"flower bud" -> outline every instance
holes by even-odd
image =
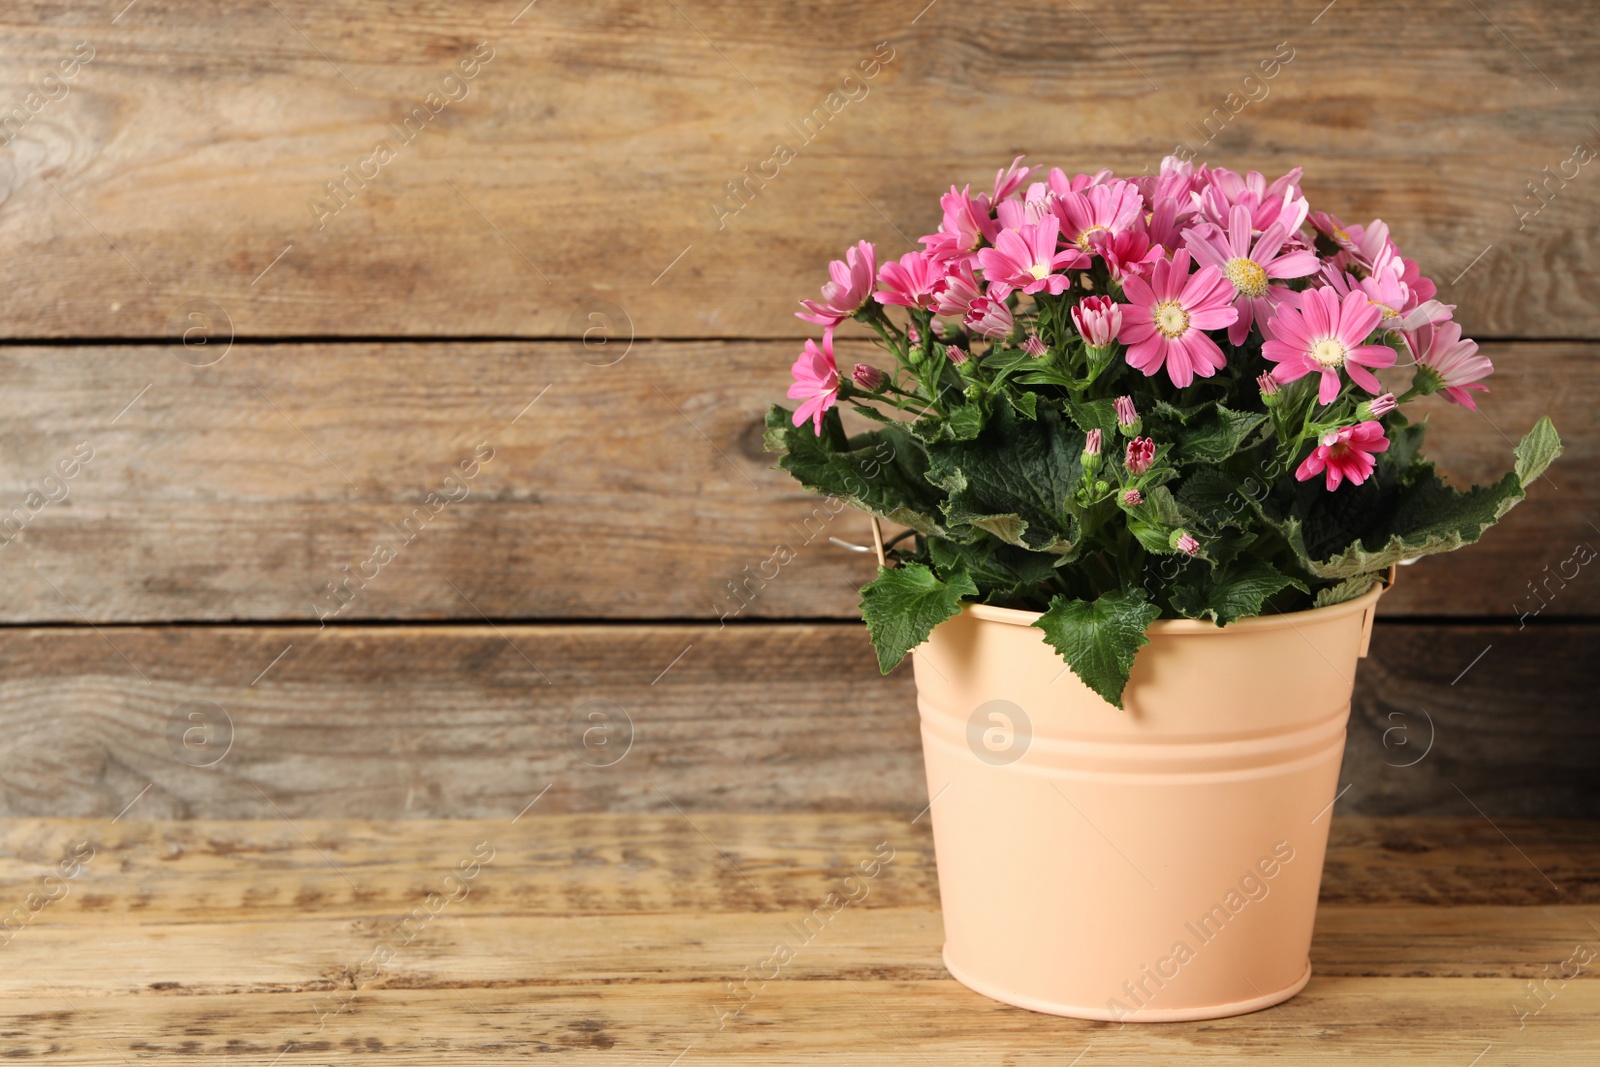
[[[1110,346],[1116,339],[1122,323],[1121,307],[1114,303],[1109,296],[1088,296],[1071,310],[1072,319],[1080,335],[1089,347],[1098,349]]]
[[[1256,380],[1264,404],[1270,407],[1274,405],[1279,392],[1279,384],[1269,371],[1260,375]]]
[[[958,346],[951,344],[946,347],[945,353],[950,362],[955,366],[959,367],[967,363],[970,358],[970,354],[966,351]]]
[[[1138,435],[1142,425],[1142,421],[1130,396],[1119,396],[1114,401],[1119,431],[1125,436],[1134,437]]]
[[[1101,455],[1103,440],[1103,433],[1098,429],[1093,429],[1087,432],[1085,445],[1081,459],[1085,484],[1089,483],[1094,473],[1100,468],[1102,461]]]
[[[1393,393],[1386,393],[1366,402],[1359,406],[1357,412],[1357,419],[1361,421],[1367,421],[1379,419],[1395,410],[1399,406]]]
[[[1201,547],[1199,543],[1192,535],[1180,529],[1172,532],[1169,539],[1169,543],[1172,548],[1189,556],[1195,556]]]
[[[882,388],[886,380],[886,375],[882,370],[867,364],[856,364],[851,374],[851,378],[854,384],[860,388],[869,392],[875,392]]]
[[[1122,498],[1124,505],[1131,507],[1137,507],[1145,501],[1138,489],[1129,489],[1123,493]]]
[[[1152,464],[1156,448],[1155,444],[1152,439],[1145,437],[1139,437],[1129,442],[1126,447],[1124,462],[1130,473],[1137,475],[1141,475],[1147,472]]]
[[[907,339],[909,344],[914,345],[918,345],[922,339],[916,325],[913,323],[907,327]]]
[[[1022,345],[1022,350],[1032,358],[1042,358],[1048,354],[1047,347],[1037,333],[1031,333]]]

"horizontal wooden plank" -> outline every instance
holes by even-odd
[[[1,112],[14,116],[4,160],[0,327],[10,337],[161,336],[186,328],[188,311],[209,301],[244,335],[580,335],[594,312],[616,313],[643,336],[799,336],[794,302],[818,287],[826,261],[860,236],[896,252],[937,223],[936,196],[952,183],[984,183],[1017,152],[1075,169],[1142,172],[1181,144],[1216,163],[1275,172],[1303,164],[1314,205],[1353,219],[1388,218],[1400,243],[1440,281],[1472,334],[1600,337],[1593,222],[1600,192],[1574,146],[1595,144],[1597,29],[1586,8],[1515,1],[1445,19],[1425,0],[1388,3],[1378,12],[1305,0],[1244,16],[1197,20],[1185,3],[1057,5],[1035,0],[992,8],[947,4],[923,13],[888,0],[753,10],[732,0],[698,0],[693,5],[463,6],[436,0],[351,4],[143,1],[114,20],[35,0],[9,5],[0,29]],[[66,82],[42,80],[75,55],[91,55]],[[1375,17],[1393,48],[1370,47]]]
[[[1062,1064],[1089,1050],[1084,1063],[1168,1067],[1198,1057],[1296,1067],[1393,1062],[1458,1067],[1491,1046],[1511,1064],[1587,1062],[1599,1054],[1600,983],[1573,982],[1521,1031],[1509,1006],[1527,994],[1525,979],[1314,978],[1303,992],[1273,1013],[1202,1022],[1118,1027],[1040,1015],[986,1000],[949,979],[877,983],[862,978],[788,983],[766,994],[746,1011],[747,1025],[714,1029],[720,985],[638,983],[538,990],[473,987],[422,991],[361,987],[349,1008],[318,1026],[318,1008],[335,1002],[294,993],[235,996],[86,997],[48,991],[0,1002],[5,1048],[20,1057],[49,1055],[51,1063],[95,1065],[137,1058],[268,1065],[316,1064],[336,1055],[372,1063],[431,1067],[452,1056],[482,1064],[540,1062],[618,1067],[646,1062],[773,1064],[778,1067],[872,1063],[928,1067]]]
[[[1593,1021],[1600,993],[1589,972],[1562,981],[1557,969],[1596,940],[1586,909],[1599,857],[1594,824],[1509,820],[1500,825],[1521,853],[1479,820],[1335,818],[1323,885],[1361,903],[1323,903],[1312,949],[1313,980],[1303,993],[1270,1013],[1202,1023],[1129,1028],[1062,1019],[1009,1008],[965,990],[944,973],[930,830],[894,814],[568,816],[535,813],[513,819],[440,821],[158,822],[54,819],[0,824],[0,894],[34,892],[67,854],[79,862],[58,898],[9,931],[0,983],[0,1048],[11,1057],[49,1056],[52,1062],[105,1063],[106,1057],[311,1063],[341,1052],[379,1063],[432,1064],[455,1052],[487,1064],[536,1053],[548,1061],[854,1063],[870,1048],[873,1062],[1046,1064],[1091,1050],[1098,1063],[1175,1063],[1196,1055],[1292,1064],[1389,1061],[1455,1064],[1492,1046],[1512,1062],[1583,1061],[1600,1049]],[[858,904],[842,911],[733,1017],[719,1020],[728,987],[857,863],[887,840],[896,847]],[[1531,884],[1525,860],[1568,856],[1560,906],[1397,905],[1406,889],[1437,876],[1437,856],[1399,842],[1436,842],[1476,879],[1468,899]],[[414,914],[431,893],[444,901],[423,920]],[[390,946],[388,962],[370,966],[377,945]]]
[[[340,921],[405,914],[438,889],[438,881],[483,844],[492,875],[471,884],[472,916],[606,921],[684,913],[781,916],[808,909],[882,842],[894,850],[891,864],[854,908],[889,913],[937,907],[938,893],[928,818],[885,812],[768,813],[686,812],[552,814],[541,804],[520,818],[365,820],[272,817],[231,821],[142,819],[144,799],[121,819],[8,819],[0,824],[0,899],[20,899],[56,869],[63,857],[80,856],[84,876],[28,924],[28,928],[159,926],[199,921],[221,924]],[[1600,824],[1586,820],[1461,817],[1381,817],[1347,814],[1342,807],[1333,822],[1321,896],[1331,914],[1409,916],[1421,927],[1442,931],[1427,914],[1471,908],[1486,919],[1517,911],[1528,931],[1548,931],[1552,921],[1600,900]],[[1352,925],[1390,920],[1350,918]]]
[[[615,366],[595,367],[572,344],[252,345],[200,350],[218,363],[193,368],[162,346],[0,348],[10,416],[0,431],[0,621],[24,622],[483,618],[856,618],[857,588],[874,571],[870,559],[829,541],[871,542],[864,517],[800,490],[760,448],[763,412],[784,394],[794,347],[787,343],[636,343]],[[1600,393],[1600,348],[1587,343],[1523,343],[1488,346],[1502,371],[1480,415],[1434,400],[1418,405],[1433,419],[1432,449],[1457,484],[1490,481],[1508,469],[1512,442],[1544,412],[1554,415],[1569,450],[1525,503],[1479,545],[1408,569],[1384,612],[1509,616],[1540,610],[1566,616],[1600,613],[1600,580],[1570,561],[1578,542],[1600,543],[1600,433],[1591,411]],[[842,347],[841,360],[871,359],[868,345]]]
[[[927,803],[912,682],[906,669],[881,679],[860,625],[507,626],[46,628],[0,629],[0,815],[114,815],[138,794],[137,816],[169,818],[512,816],[548,786],[540,811],[901,811],[909,818]],[[1340,812],[1600,817],[1600,793],[1591,772],[1600,750],[1589,672],[1596,631],[1591,625],[1474,626],[1380,623],[1357,684]]]

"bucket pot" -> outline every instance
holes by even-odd
[[[1208,621],[1157,620],[1138,651],[1121,712],[1084,685],[1032,625],[1038,613],[973,604],[935,629],[914,660],[945,933],[944,961],[952,976],[981,994],[1026,1009],[1087,1019],[1142,1022],[1208,1019],[1246,1013],[1287,1000],[1310,980],[1309,949],[1356,668],[1367,647],[1381,584],[1358,599],[1314,610],[1247,619],[1219,628]]]

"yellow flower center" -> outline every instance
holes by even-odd
[[[1076,243],[1080,250],[1087,252],[1091,250],[1091,236],[1097,232],[1106,231],[1108,227],[1101,225],[1093,225],[1080,233],[1076,239]]]
[[[1326,338],[1316,342],[1310,353],[1311,358],[1321,366],[1337,368],[1344,364],[1348,351],[1340,341],[1334,338]]]
[[[1337,227],[1333,227],[1333,234],[1338,241],[1342,243],[1354,243],[1348,233],[1344,229]]]
[[[1168,339],[1180,337],[1186,333],[1189,327],[1190,315],[1176,300],[1159,301],[1154,310],[1154,323],[1159,332]]]
[[[1384,320],[1394,319],[1399,317],[1400,313],[1390,306],[1377,301],[1368,300],[1369,305],[1377,307],[1380,311],[1381,315]]]
[[[1048,264],[1042,263],[1034,263],[1029,267],[1029,272],[1034,279],[1041,280],[1047,276],[1050,272],[1050,268]]]
[[[1264,268],[1251,259],[1239,257],[1228,260],[1224,268],[1224,274],[1240,295],[1248,297],[1260,297],[1266,293],[1268,288],[1268,278]]]

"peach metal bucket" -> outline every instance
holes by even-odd
[[[1095,1020],[1168,1021],[1216,1018],[1258,1010],[1292,997],[1310,978],[1308,954],[1357,661],[1365,655],[1381,584],[1358,599],[1322,609],[1239,621],[1224,628],[1192,620],[1158,620],[1137,656],[1121,713],[1081,683],[1031,625],[1037,614],[974,604],[939,627],[914,656],[945,933],[944,960],[953,977],[985,996],[1032,1010]]]

